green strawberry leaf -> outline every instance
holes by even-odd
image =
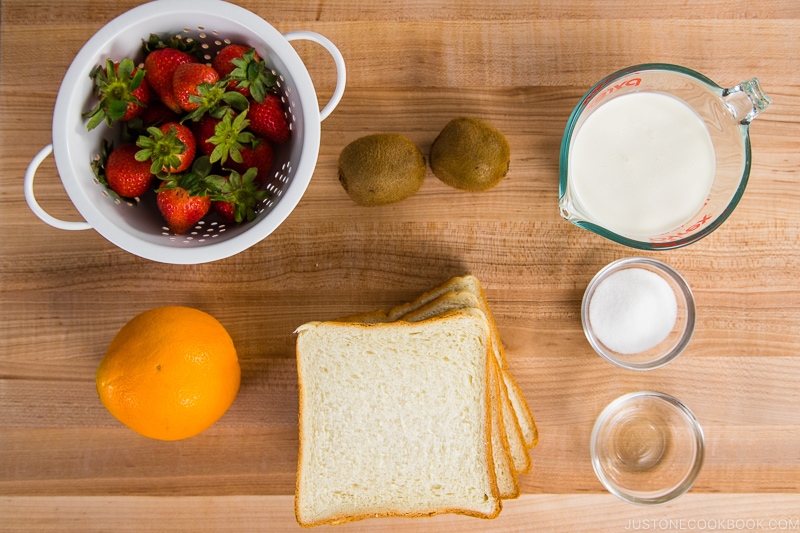
[[[198,60],[203,61],[204,52],[200,47],[197,40],[188,41],[183,39],[179,36],[175,35],[170,36],[164,39],[155,34],[150,34],[148,41],[142,40],[142,51],[144,55],[156,50],[166,48],[172,48],[194,55]]]
[[[120,100],[111,101],[106,112],[107,117],[111,118],[113,120],[117,120],[122,118],[126,114],[128,103]]]
[[[132,60],[127,57],[120,62],[116,76],[118,79],[127,78],[131,78],[132,75],[135,68],[135,66]],[[108,61],[108,65],[110,68],[107,67],[108,72],[111,73],[114,71],[113,61],[112,63],[110,59]]]
[[[203,83],[197,86],[197,90],[198,94],[189,96],[189,102],[200,106],[183,118],[181,122],[185,122],[186,120],[199,121],[207,112],[215,118],[220,118],[229,107],[222,105],[225,101],[227,82],[218,82],[213,84]]]
[[[91,131],[93,129],[106,119],[104,114],[98,112],[100,108],[100,103],[94,109],[84,116],[91,116],[90,120],[87,124],[87,130]]]
[[[222,100],[229,105],[235,109],[242,111],[248,109],[249,105],[246,97],[239,93],[235,91],[227,91],[222,96]]]
[[[152,160],[151,172],[162,179],[170,173],[171,169],[178,168],[181,164],[179,156],[188,148],[178,137],[176,129],[172,126],[166,136],[158,127],[149,127],[146,132],[150,135],[142,135],[137,139],[136,144],[141,149],[134,156],[137,161]]]
[[[228,112],[221,117],[222,119],[215,127],[215,134],[207,141],[215,146],[210,157],[212,163],[218,161],[224,165],[229,157],[237,163],[241,163],[243,159],[240,151],[244,144],[251,143],[255,138],[251,132],[245,130],[250,123],[246,117],[247,111],[244,112],[233,118],[232,113]]]
[[[225,79],[237,82],[237,88],[249,88],[251,94],[256,101],[263,103],[266,93],[270,91],[274,91],[277,83],[277,76],[268,68],[262,59],[255,60],[255,49],[250,49],[239,58],[236,58],[230,61],[236,68],[228,74]]]
[[[212,166],[211,162],[208,156],[202,156],[197,158],[196,158],[192,165],[191,170],[192,172],[204,177],[208,176],[211,172]]]
[[[111,127],[116,120],[122,119],[125,115],[129,104],[144,105],[133,93],[141,84],[145,74],[144,69],[137,69],[132,59],[124,58],[116,68],[114,63],[109,57],[103,65],[97,65],[90,72],[90,77],[94,81],[93,92],[99,101],[89,112],[83,113],[83,118],[90,118],[86,128],[90,131],[104,121]]]
[[[237,223],[254,220],[257,214],[256,211],[257,204],[270,196],[268,191],[259,189],[255,179],[257,177],[258,169],[252,166],[242,175],[235,171],[231,171],[230,176],[228,177],[224,186],[219,189],[219,193],[212,199],[233,203],[234,217]]]
[[[138,89],[144,79],[146,73],[144,69],[138,69],[132,78],[130,86],[132,91]]]

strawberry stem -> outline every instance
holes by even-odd
[[[215,127],[215,135],[208,139],[209,143],[216,145],[210,157],[212,163],[218,161],[222,164],[225,164],[229,156],[234,162],[241,163],[243,159],[240,151],[245,144],[251,143],[255,140],[255,136],[251,132],[243,130],[249,125],[250,121],[246,119],[247,111],[245,111],[233,118],[230,112],[226,113],[221,120]]]
[[[156,192],[174,188],[181,188],[186,190],[190,196],[215,196],[219,194],[222,186],[224,178],[220,176],[211,174],[212,166],[207,155],[196,158],[190,170],[186,172],[177,174],[172,174],[165,176],[158,176],[163,182]]]
[[[173,124],[166,135],[158,128],[153,126],[147,129],[149,136],[142,135],[136,140],[137,147],[143,148],[134,155],[137,161],[152,160],[151,172],[160,178],[164,177],[180,166],[181,162],[178,156],[188,148],[177,136],[177,131]]]
[[[141,86],[145,73],[144,69],[137,69],[131,59],[125,58],[116,66],[111,59],[107,59],[105,66],[98,65],[91,71],[89,76],[94,80],[94,93],[99,101],[91,110],[83,114],[83,118],[89,118],[86,130],[92,130],[102,122],[106,122],[108,126],[112,126],[115,120],[121,120],[125,115],[130,103],[145,107],[144,103],[132,93]]]
[[[263,60],[257,59],[255,49],[250,49],[240,57],[230,60],[235,67],[225,78],[226,81],[235,81],[237,89],[249,89],[250,93],[256,101],[262,104],[267,92],[274,92],[277,82],[277,76],[268,68]]]
[[[237,171],[232,171],[229,177],[224,181],[216,194],[212,196],[212,200],[232,203],[234,210],[234,218],[237,223],[254,220],[256,216],[256,208],[258,203],[270,196],[268,191],[259,189],[256,181],[257,173],[257,168],[253,167],[247,170],[244,175],[240,175]]]
[[[220,118],[232,108],[236,109],[240,111],[247,109],[249,105],[246,98],[240,94],[234,91],[227,91],[227,81],[221,81],[213,84],[203,83],[197,86],[198,94],[189,96],[189,102],[199,105],[199,107],[187,115],[182,121],[190,120],[196,122],[200,120],[207,112],[215,118]]]

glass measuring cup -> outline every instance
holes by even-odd
[[[756,77],[729,88],[723,88],[701,74],[683,67],[667,64],[644,64],[626,68],[607,76],[588,91],[577,105],[569,118],[561,144],[560,164],[559,206],[562,217],[576,225],[619,243],[635,248],[646,250],[672,249],[690,244],[709,234],[725,221],[739,202],[747,184],[751,163],[751,150],[749,136],[749,123],[773,101],[762,91]],[[663,94],[676,98],[690,108],[703,123],[713,145],[713,177],[706,199],[692,215],[675,227],[656,232],[643,232],[614,229],[597,217],[576,192],[575,175],[571,173],[575,162],[571,160],[576,136],[589,117],[608,102],[629,94],[643,92]]]

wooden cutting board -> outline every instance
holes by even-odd
[[[0,530],[106,531],[111,530],[294,530],[293,501],[297,447],[297,389],[293,331],[299,324],[399,304],[455,275],[473,273],[484,283],[511,365],[541,431],[530,474],[519,478],[523,494],[491,522],[452,516],[421,520],[381,519],[346,525],[336,531],[412,530],[527,531],[681,530],[731,524],[797,525],[800,520],[800,74],[800,5],[792,0],[663,2],[574,0],[502,1],[312,2],[239,1],[283,32],[304,29],[322,33],[339,47],[347,62],[348,86],[339,106],[324,123],[316,171],[304,197],[283,225],[267,239],[239,255],[210,264],[183,266],[150,262],[118,249],[94,231],[70,232],[50,228],[30,212],[22,193],[22,177],[31,158],[50,141],[53,107],[61,79],[83,43],[106,22],[140,2],[2,0],[0,104]],[[645,62],[677,63],[701,72],[725,87],[756,76],[775,103],[752,124],[753,166],[746,194],[728,221],[712,235],[685,249],[647,254],[621,246],[564,222],[558,212],[558,157],[562,133],[571,110],[591,84],[619,68]],[[237,346],[243,372],[241,392],[230,410],[213,428],[194,438],[169,444],[141,437],[120,425],[100,404],[94,386],[94,371],[116,331],[139,311],[166,304],[187,305],[212,313],[228,328]],[[639,389],[658,389],[680,398],[694,411],[706,432],[706,463],[691,493],[655,509],[627,505],[605,492],[591,469],[588,438],[595,418],[612,398]],[[579,311],[582,293],[591,277],[608,262],[635,254],[666,260],[687,278],[697,299],[698,327],[686,352],[665,368],[644,374],[619,370],[595,355],[582,334]],[[442,126],[459,114],[481,117],[505,133],[513,150],[509,175],[495,190],[479,194],[455,191],[429,173],[418,195],[380,209],[358,207],[344,193],[335,175],[339,151],[349,142],[368,133],[397,132],[408,136],[426,153]],[[58,218],[80,220],[61,184],[51,157],[38,171],[35,190],[42,207]],[[333,60],[316,44],[296,43],[324,104],[336,85]]]

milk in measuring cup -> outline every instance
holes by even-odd
[[[708,196],[715,171],[715,154],[712,140],[703,122],[692,108],[677,98],[663,93],[638,92],[620,96],[603,104],[591,114],[581,126],[574,138],[569,153],[569,179],[577,199],[596,224],[619,234],[637,236],[652,236],[673,230],[690,220],[704,204]]]

